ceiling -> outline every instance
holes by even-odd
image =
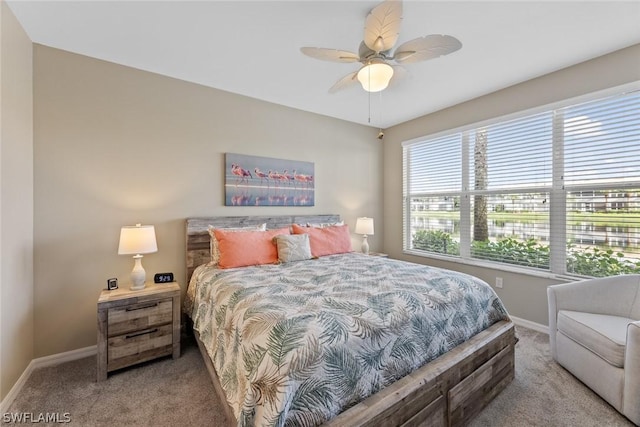
[[[363,36],[365,16],[380,1],[7,1],[10,7],[33,42],[263,100],[357,123],[385,128],[640,42],[640,1],[439,1],[405,1],[402,26],[398,44],[428,34],[449,34],[463,43],[462,49],[447,56],[424,62],[406,65],[407,76],[381,93],[369,94],[357,86],[331,95],[327,91],[337,80],[357,69],[359,64],[330,63],[305,56],[299,51],[302,46],[325,47],[356,51]]]

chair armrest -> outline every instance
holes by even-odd
[[[640,426],[640,320],[627,325],[627,342],[625,355],[623,403],[623,412],[631,421]]]
[[[557,295],[558,297],[557,285],[547,287],[548,305],[548,315],[549,323],[548,327],[550,348],[552,358],[557,361],[556,341],[557,327],[557,320],[558,306]]]
[[[614,315],[624,317],[630,317],[632,306],[640,289],[640,275],[623,275],[601,278],[584,280],[565,284],[548,286],[549,304],[553,298],[555,305],[555,311],[564,310],[580,311],[589,313]]]

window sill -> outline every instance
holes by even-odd
[[[427,253],[422,251],[410,250],[403,250],[402,253],[408,255],[424,258],[432,259],[454,263],[513,273],[526,275],[534,277],[570,282],[587,278],[582,276],[574,276],[557,274],[546,271],[503,263],[491,262],[475,259],[445,256],[432,253]]]

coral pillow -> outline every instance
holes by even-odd
[[[337,226],[332,226],[321,228],[303,227],[293,224],[293,234],[308,234],[310,239],[311,252],[314,257],[351,252],[352,251],[351,240],[349,230],[347,225]]]
[[[215,236],[214,230],[219,229],[226,231],[242,232],[243,231],[266,231],[266,223],[258,225],[254,226],[239,227],[225,228],[217,228],[213,226],[209,225],[208,230],[210,237],[210,248],[211,260],[208,266],[218,266],[219,256],[218,242]]]
[[[214,230],[215,236],[218,241],[219,257],[219,261],[218,265],[221,269],[245,266],[277,263],[278,259],[277,248],[273,241],[274,237],[281,234],[290,234],[288,227],[286,228],[264,231],[246,231],[240,232],[226,231],[218,229]]]

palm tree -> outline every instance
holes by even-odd
[[[474,173],[475,177],[474,190],[486,190],[488,186],[488,174],[487,151],[488,136],[486,128],[479,128],[476,133],[474,151]],[[487,201],[485,195],[474,195],[474,232],[473,241],[489,241],[487,209]]]

